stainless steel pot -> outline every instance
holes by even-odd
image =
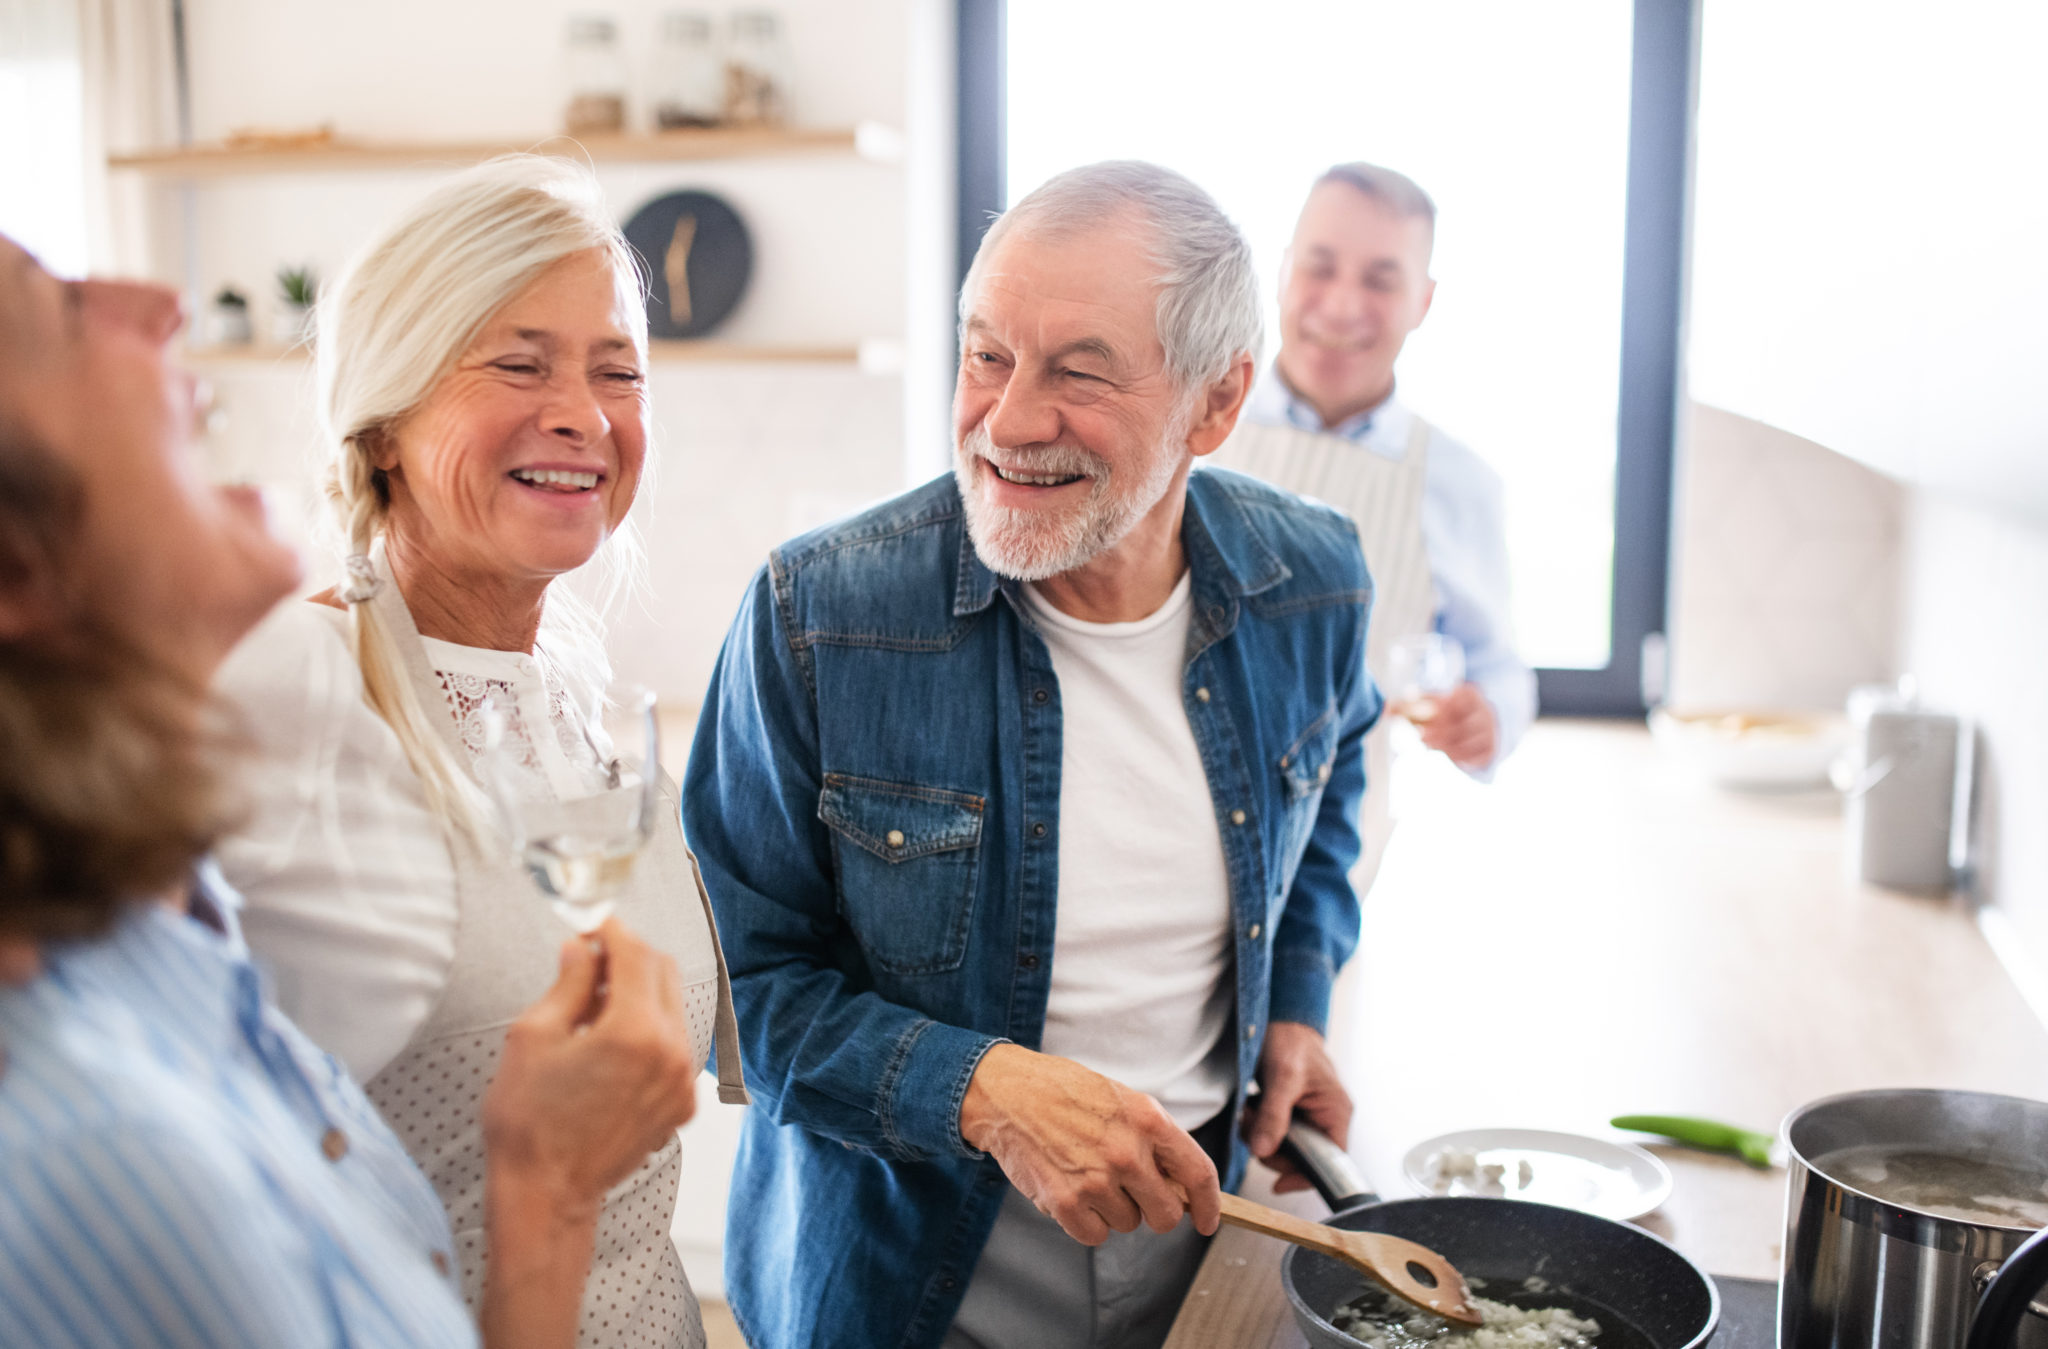
[[[1976,1307],[2002,1266],[2032,1234],[2031,1230],[1936,1217],[1873,1197],[1816,1167],[1816,1160],[1852,1146],[1905,1146],[1959,1156],[2048,1158],[2048,1103],[1978,1093],[1932,1090],[1888,1090],[1853,1093],[1821,1100],[1794,1112],[1785,1123],[1789,1178],[1778,1340],[1780,1349],[1962,1349]],[[2017,1349],[2048,1349],[2048,1316],[2037,1306],[2017,1318]]]

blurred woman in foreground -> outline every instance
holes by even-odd
[[[192,385],[166,361],[180,318],[175,295],[158,287],[58,280],[0,237],[0,949],[0,1055],[0,1343],[48,1346],[468,1345],[477,1337],[455,1285],[453,1239],[433,1192],[348,1075],[269,1004],[238,936],[236,899],[205,861],[231,816],[207,685],[228,650],[297,582],[297,560],[268,533],[253,495],[204,488],[190,443]],[[494,1348],[572,1344],[603,1196],[691,1115],[694,1083],[675,966],[613,923],[603,929],[603,957],[567,941],[554,985],[513,1024],[482,1109],[492,1279],[482,1298],[483,1340]]]

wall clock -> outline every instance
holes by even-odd
[[[648,314],[650,337],[675,339],[705,336],[730,315],[743,295],[751,275],[752,249],[749,235],[737,212],[723,199],[704,191],[688,190],[666,194],[642,206],[625,225],[625,236],[644,264],[649,281]]]

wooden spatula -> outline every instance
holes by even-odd
[[[1225,1192],[1221,1196],[1223,1222],[1268,1235],[1344,1261],[1398,1297],[1425,1310],[1465,1326],[1481,1325],[1482,1313],[1472,1305],[1464,1277],[1442,1256],[1415,1242],[1379,1233],[1347,1231],[1297,1217]]]

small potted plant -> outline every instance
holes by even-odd
[[[317,278],[310,267],[283,267],[277,274],[280,293],[279,307],[273,316],[273,339],[281,346],[292,347],[310,339],[313,333],[312,314],[317,295]]]
[[[213,298],[210,309],[210,335],[212,343],[219,346],[245,346],[254,341],[247,297],[231,284],[222,287]]]

